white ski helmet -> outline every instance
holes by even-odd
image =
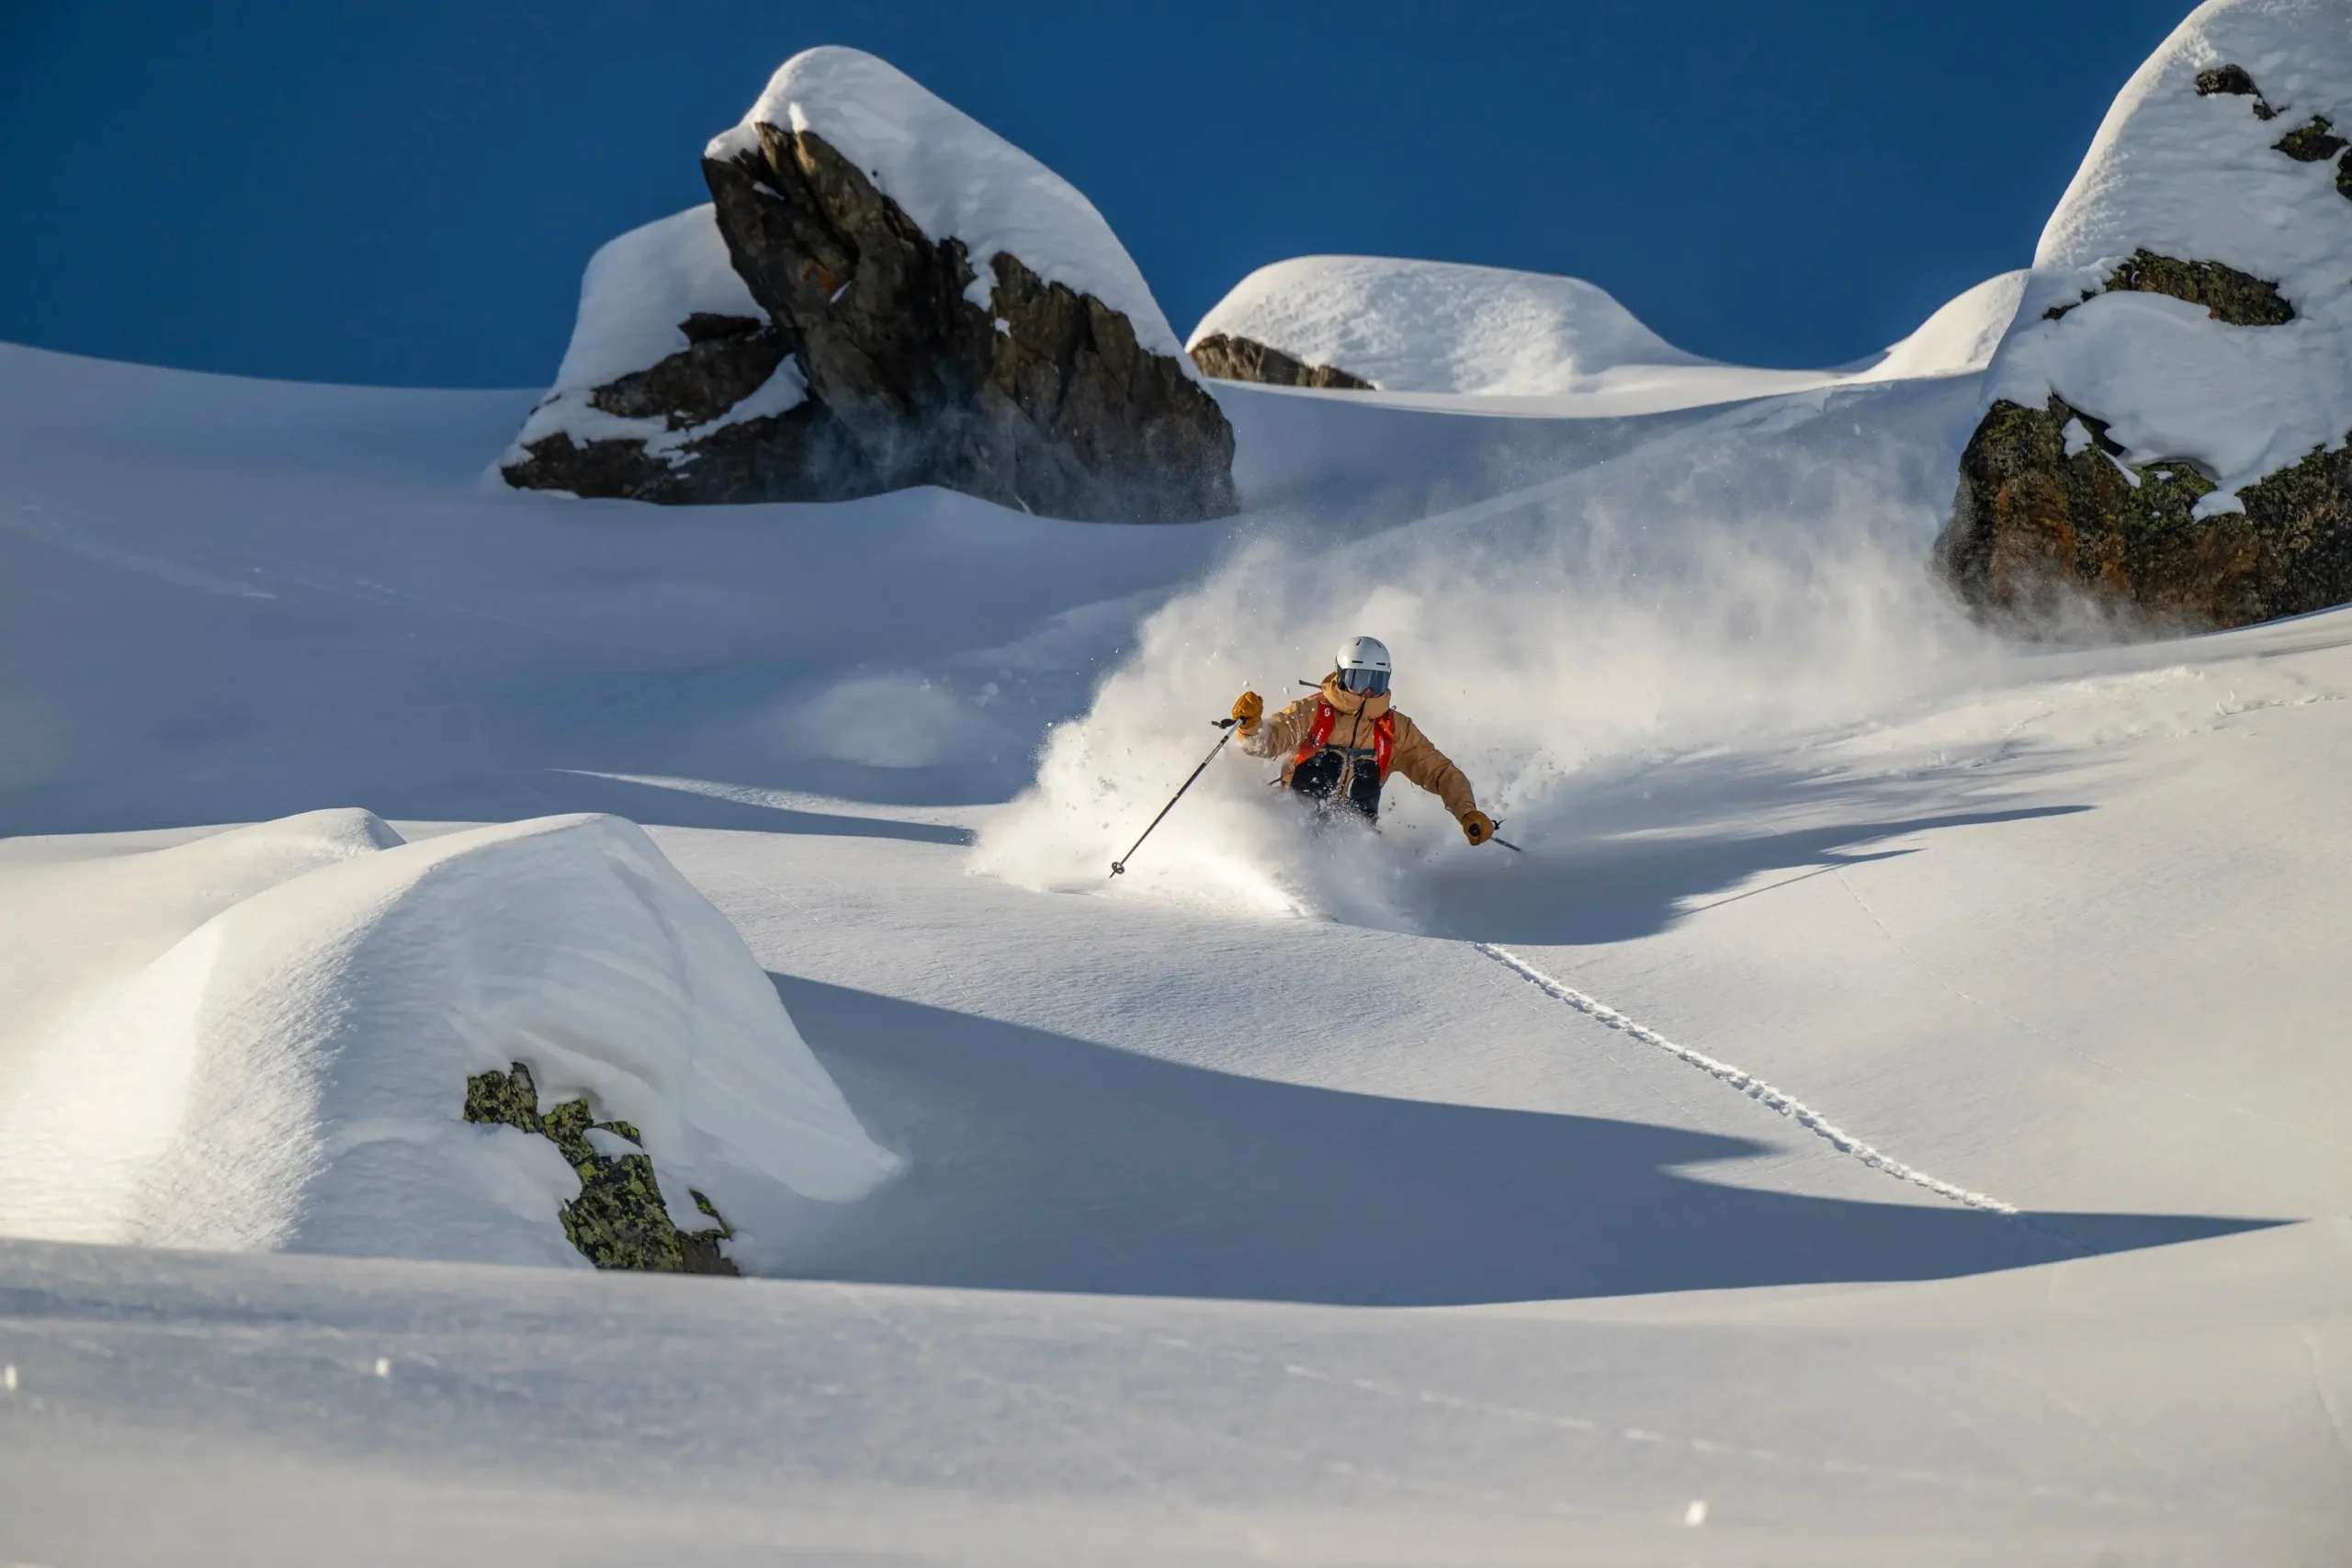
[[[1369,637],[1358,637],[1340,646],[1335,658],[1341,688],[1363,694],[1376,695],[1387,692],[1392,671],[1389,651],[1383,642]]]

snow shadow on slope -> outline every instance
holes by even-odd
[[[1624,1121],[1390,1099],[1256,1079],[1155,1059],[1050,1032],[772,973],[802,1033],[879,1140],[914,1154],[903,1179],[792,1239],[793,1273],[869,1282],[1375,1305],[1460,1304],[1797,1283],[1939,1278],[2201,1238],[2269,1223],[2198,1216],[2033,1213],[2030,1222],[1939,1202],[1853,1202],[1716,1185],[1678,1168],[1758,1152],[1749,1141]]]
[[[1416,888],[1419,931],[1464,940],[1555,945],[1600,944],[1650,936],[1699,911],[1847,866],[1917,852],[1917,847],[1874,848],[1894,840],[1946,830],[2088,811],[2087,806],[2067,805],[1931,814],[1800,827],[1774,832],[1728,831],[1599,838],[1549,849],[1538,865],[1453,865],[1434,871]],[[1740,891],[1743,884],[1777,873],[1788,874]]]

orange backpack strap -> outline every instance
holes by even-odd
[[[1295,754],[1291,763],[1294,769],[1304,764],[1327,745],[1335,724],[1336,711],[1329,700],[1318,700],[1317,713],[1309,734]]]
[[[1393,708],[1385,712],[1374,722],[1374,755],[1379,776],[1384,782],[1390,769],[1396,728],[1396,715]]]

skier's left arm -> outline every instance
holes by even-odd
[[[1439,796],[1446,808],[1457,820],[1476,809],[1476,796],[1465,775],[1405,715],[1397,714],[1391,761],[1392,770],[1419,786]]]

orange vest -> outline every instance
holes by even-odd
[[[1311,732],[1292,759],[1293,769],[1304,764],[1327,747],[1335,724],[1337,710],[1328,699],[1318,700],[1317,716]],[[1374,752],[1379,778],[1384,782],[1389,770],[1395,732],[1395,711],[1392,706],[1374,721]]]

